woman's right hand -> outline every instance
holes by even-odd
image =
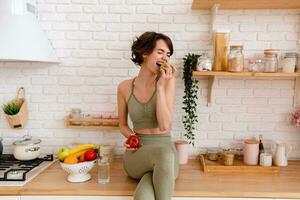
[[[165,69],[160,69],[160,71],[159,78],[157,83],[157,87],[164,87],[168,84],[169,80],[170,80],[175,77],[176,71],[177,71],[175,67],[170,64],[166,62],[163,64],[167,66]]]
[[[128,144],[126,144],[126,140],[123,144],[124,147],[126,147],[126,150],[133,152],[137,151],[139,149],[137,148],[130,148],[130,145]]]

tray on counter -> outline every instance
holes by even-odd
[[[204,173],[241,173],[245,172],[250,173],[279,173],[281,168],[277,166],[263,167],[259,165],[255,165],[253,166],[244,164],[242,159],[236,159],[235,157],[233,165],[229,166],[227,166],[223,165],[220,161],[213,161],[206,159],[205,155],[201,154],[200,153],[199,158]]]

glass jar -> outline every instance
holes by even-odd
[[[297,62],[297,53],[285,53],[285,54],[281,62],[282,64],[282,66],[283,72],[290,73],[294,73],[295,71],[296,66]]]
[[[207,159],[213,161],[217,161],[219,158],[220,152],[220,148],[216,147],[210,147],[212,148],[207,148],[207,152],[206,155]]]
[[[211,71],[212,69],[212,63],[211,59],[206,55],[208,54],[202,54],[198,59],[198,63],[196,69],[198,71]]]
[[[262,59],[257,59],[255,60],[256,72],[264,72],[264,64]]]
[[[225,29],[223,30],[219,29],[218,31],[217,29],[213,35],[213,71],[227,71],[228,60],[227,56],[229,47],[229,36],[230,30]]]
[[[278,63],[277,54],[272,52],[265,52],[264,55],[264,72],[277,72],[278,68]]]
[[[244,67],[244,63],[243,46],[241,45],[233,45],[235,46],[230,46],[230,52],[228,56],[228,71],[233,72],[242,72]]]
[[[82,112],[80,108],[73,108],[71,111],[70,117],[74,119],[79,119],[83,117]],[[81,125],[81,122],[79,121],[72,121],[71,124],[74,125]]]
[[[249,72],[253,72],[254,71],[256,67],[255,62],[255,60],[251,59],[248,61],[248,70]]]

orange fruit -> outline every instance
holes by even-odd
[[[76,156],[72,155],[69,156],[68,156],[64,159],[64,163],[69,164],[73,164],[78,163],[78,160]]]

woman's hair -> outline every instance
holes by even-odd
[[[147,55],[151,54],[155,47],[157,41],[161,39],[165,41],[170,51],[170,55],[174,54],[173,53],[173,45],[171,39],[167,36],[161,33],[151,32],[146,32],[141,35],[142,36],[137,37],[135,41],[134,40],[131,48],[132,54],[131,59],[136,65],[140,65],[143,63],[144,59],[143,60],[143,55]]]

